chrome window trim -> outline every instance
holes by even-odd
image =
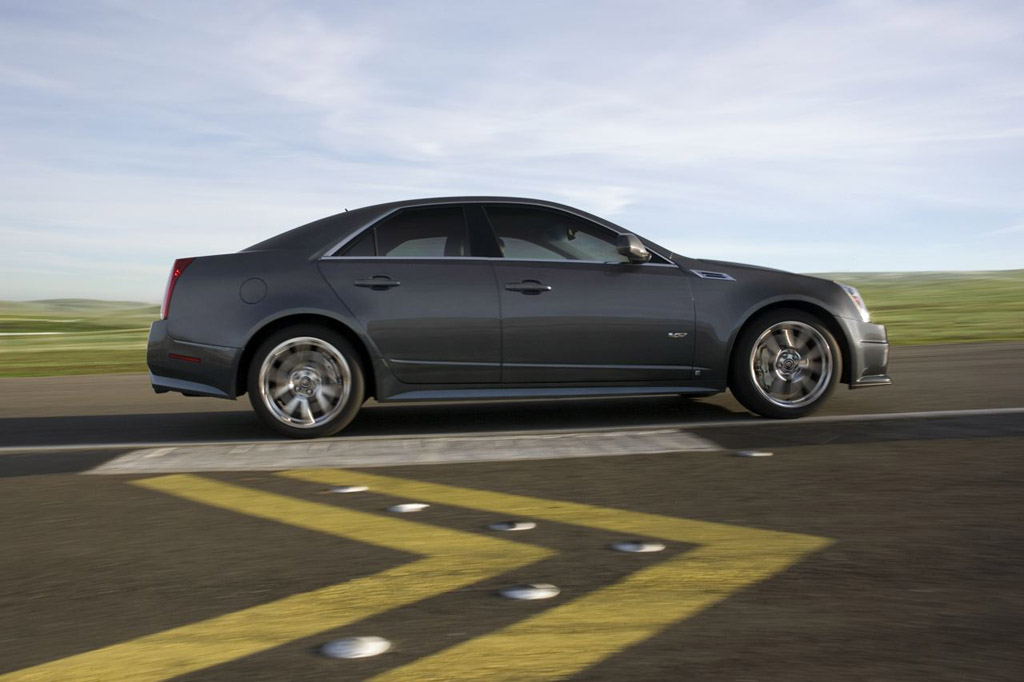
[[[359,257],[334,256],[338,251],[359,237],[368,230],[397,212],[413,208],[442,207],[496,204],[494,205],[526,206],[564,213],[606,230],[617,236],[623,234],[636,234],[629,232],[617,232],[575,211],[526,201],[490,200],[485,199],[446,203],[434,203],[428,202],[404,205],[393,208],[366,223],[330,248],[323,251],[326,255],[320,256],[318,260],[353,260],[361,258],[370,258],[384,260],[399,260],[385,256]],[[594,263],[613,264],[605,261],[590,261],[543,259],[509,259],[494,257],[415,257],[411,259],[435,259],[439,260],[474,259],[497,261]],[[679,267],[668,258],[648,249],[653,258],[663,259],[666,263],[641,263],[632,265],[643,265]],[[469,226],[467,221],[467,231]]]
[[[580,260],[548,259],[512,259],[500,257],[477,257],[455,256],[448,257],[402,256],[398,257],[376,256],[324,256],[318,260],[339,261],[385,261],[389,262],[410,261],[485,261],[499,263],[522,263],[581,264],[619,266],[656,267],[682,269],[674,263],[656,263],[650,262],[640,263]]]

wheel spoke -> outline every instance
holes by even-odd
[[[814,341],[813,336],[802,329],[795,329],[794,331],[796,344],[797,344],[796,348],[803,356],[807,353],[811,343]]]
[[[272,395],[275,400],[281,398],[292,390],[288,382],[282,382],[272,393]]]
[[[777,354],[782,350],[774,334],[768,334],[763,343],[763,348],[767,349],[773,356]]]
[[[293,396],[291,400],[287,404],[282,407],[283,411],[289,415],[294,416],[296,410],[302,402],[301,398],[298,396]]]
[[[793,331],[789,328],[785,328],[779,331],[787,348],[796,348],[795,340],[793,335]]]
[[[316,400],[320,408],[324,414],[330,413],[331,404],[324,395],[322,390],[316,393]]]
[[[315,420],[308,400],[303,400],[299,402],[302,408],[304,421],[308,424],[313,424]]]

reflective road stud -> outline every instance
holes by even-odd
[[[363,636],[333,640],[328,642],[321,646],[320,653],[327,657],[345,659],[364,658],[378,655],[387,651],[391,648],[391,643],[386,639],[375,636]]]
[[[368,491],[368,487],[364,485],[348,485],[346,486],[340,486],[331,488],[326,492],[334,493],[345,494]]]
[[[399,513],[412,513],[421,511],[429,507],[429,504],[421,503],[401,503],[388,507],[388,512]]]
[[[627,541],[615,543],[611,547],[617,551],[631,553],[636,553],[659,552],[664,550],[666,546],[662,543],[641,541]]]
[[[516,600],[531,600],[548,599],[557,596],[560,592],[559,588],[551,584],[543,583],[519,585],[501,589],[499,592],[503,597]]]
[[[491,524],[490,523],[489,528],[496,531],[519,531],[530,530],[536,528],[536,523],[531,521],[505,521]]]

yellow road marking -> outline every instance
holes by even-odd
[[[376,682],[407,680],[552,680],[567,677],[698,612],[752,584],[765,579],[832,542],[824,538],[671,517],[386,477],[362,472],[330,470],[303,470],[280,473],[285,477],[325,484],[361,484],[386,494],[521,517],[598,528],[630,536],[655,537],[701,546],[664,562],[633,573],[617,583],[484,636],[473,639],[375,677]]]
[[[131,680],[135,682],[160,681],[246,656],[458,588],[554,554],[550,549],[315,503],[189,475],[174,475],[135,481],[136,485],[220,508],[427,557],[372,575],[154,634],[0,676],[1,682],[39,682]]]

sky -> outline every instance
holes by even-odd
[[[596,213],[687,256],[747,262],[800,272],[1010,269],[1024,267],[1024,4],[1016,0],[861,0],[399,1],[364,2],[0,0],[0,299],[79,297],[159,301],[173,258],[237,251],[281,231],[342,210],[398,199],[456,195],[525,196],[559,201]]]

